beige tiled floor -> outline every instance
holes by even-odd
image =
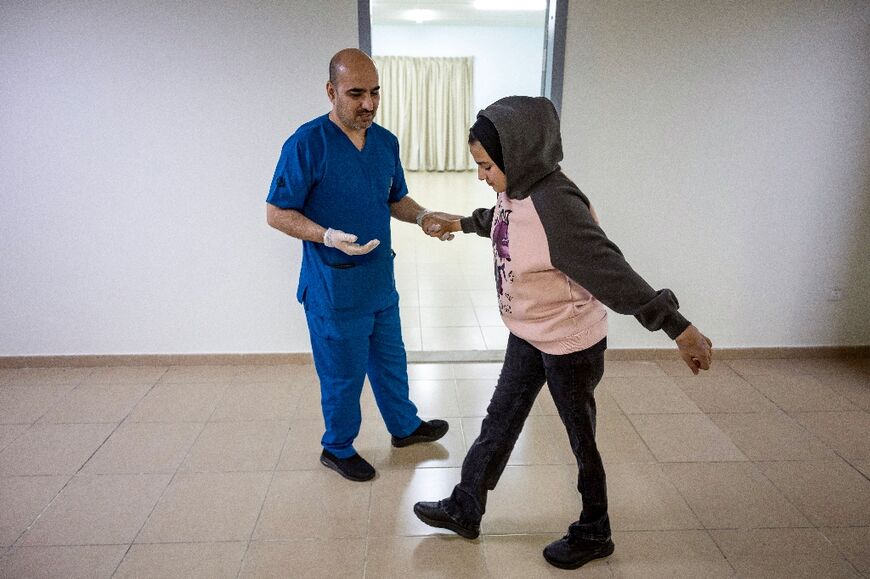
[[[540,395],[497,489],[490,496],[481,539],[471,542],[424,526],[411,513],[413,502],[444,497],[458,480],[462,458],[477,432],[500,367],[498,363],[410,365],[411,391],[423,417],[447,417],[452,429],[440,443],[393,449],[368,388],[363,397],[364,425],[356,446],[380,471],[371,483],[351,483],[319,465],[320,416],[316,375],[309,366],[235,366],[0,370],[0,577],[499,577],[870,577],[870,416],[867,409],[870,376],[869,363],[802,359],[719,361],[711,373],[696,379],[676,362],[610,362],[598,391],[600,444],[606,464],[616,553],[573,574],[549,567],[539,554],[579,513],[575,466],[552,400],[545,391]]]

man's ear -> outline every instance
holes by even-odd
[[[331,81],[328,81],[326,85],[326,89],[327,95],[330,101],[330,102],[334,102],[336,95],[336,91],[335,87],[332,83]]]

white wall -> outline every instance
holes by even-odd
[[[264,201],[281,145],[296,126],[330,108],[325,93],[328,60],[337,49],[358,44],[356,0],[332,0],[328,12],[319,3],[296,0],[281,2],[194,1],[156,4],[131,0],[86,2],[3,2],[0,6],[0,286],[0,355],[307,351],[309,347],[303,312],[293,296],[302,248],[265,225]]]
[[[357,42],[356,2],[336,0],[326,15],[319,3],[292,0],[282,3],[188,2],[156,12],[152,4],[123,0],[116,2],[0,3],[0,316],[0,355],[251,352],[301,352],[309,349],[302,311],[293,298],[301,247],[264,225],[263,202],[281,144],[298,124],[329,109],[323,90],[328,59],[337,49]],[[721,346],[870,344],[868,141],[870,55],[866,3],[769,0],[747,3],[648,1],[605,2],[571,1],[563,123],[567,171],[593,199],[608,231],[651,283],[675,289],[686,313]],[[666,346],[664,337],[646,333],[633,320],[614,317],[611,344],[617,347]],[[823,291],[832,284],[846,288],[843,302],[825,302]],[[499,64],[498,74],[509,77],[514,68]]]
[[[441,57],[472,56],[474,60],[474,113],[500,98],[510,95],[524,95],[537,96],[541,94],[541,79],[543,58],[544,20],[539,27],[505,26],[501,27],[453,26],[410,23],[406,25],[372,25],[372,54],[380,56],[420,56]]]
[[[572,0],[570,4],[563,106],[564,168],[592,198],[607,230],[633,263],[655,286],[674,288],[686,313],[719,347],[870,344],[870,140],[870,4],[863,1],[763,0],[752,2],[645,0],[603,2]],[[617,347],[665,346],[666,337],[646,333],[633,319],[613,316],[610,344]],[[828,287],[843,287],[846,296],[840,302],[826,301]]]

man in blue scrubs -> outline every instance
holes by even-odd
[[[408,196],[396,136],[372,122],[379,103],[379,77],[374,63],[362,50],[344,49],[331,58],[326,88],[333,110],[299,127],[283,147],[267,199],[267,220],[269,225],[303,242],[303,255],[297,297],[305,308],[315,365],[321,383],[321,401],[325,425],[321,463],[353,481],[373,479],[376,470],[352,447],[361,423],[360,396],[366,374],[395,447],[438,440],[449,430],[444,420],[422,421],[409,397],[406,354],[401,335],[398,302],[393,273],[390,218],[419,224],[427,211]]]

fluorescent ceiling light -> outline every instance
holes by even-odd
[[[547,0],[474,0],[474,8],[481,11],[545,11],[547,4]]]
[[[405,13],[405,17],[409,20],[413,20],[417,23],[422,23],[426,21],[434,20],[436,16],[435,11],[431,10],[423,9],[412,9],[414,10],[409,10]]]

